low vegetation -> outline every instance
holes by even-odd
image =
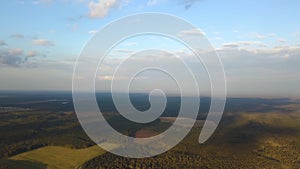
[[[53,146],[48,146],[31,151],[27,152],[14,156],[9,159],[14,160],[20,160],[25,161],[38,162],[44,164],[46,164],[48,169],[54,169],[59,168],[70,169],[79,168],[84,162],[102,154],[106,152],[100,148],[100,147],[96,145],[91,147],[82,149],[73,149],[65,147]]]
[[[154,157],[142,159],[125,158],[108,153],[102,150],[91,141],[82,129],[74,112],[70,95],[62,93],[30,94],[7,95],[0,98],[0,169],[25,169],[60,168],[64,169],[73,168],[85,168],[90,169],[105,168],[133,168],[137,169],[150,168],[222,168],[226,169],[239,168],[268,168],[277,169],[281,168],[300,169],[300,110],[299,101],[286,99],[228,99],[226,109],[220,125],[214,134],[206,143],[201,145],[197,142],[203,121],[206,117],[205,111],[200,110],[199,116],[195,126],[184,140],[170,151]],[[98,105],[106,112],[103,113],[109,123],[118,131],[131,137],[146,137],[159,134],[169,128],[176,116],[178,98],[172,98],[162,118],[148,124],[134,124],[118,114],[108,98],[110,94],[104,94],[100,97],[105,101]],[[136,106],[142,109],[146,109],[140,95],[136,95],[132,101],[136,100]],[[208,103],[209,99],[205,98],[204,103]],[[204,109],[210,106],[205,105]]]

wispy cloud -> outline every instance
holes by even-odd
[[[111,9],[117,6],[118,2],[117,0],[107,0],[105,1],[101,0],[96,1],[98,2],[92,1],[88,4],[90,10],[89,15],[89,17],[94,18],[104,18],[108,13]]]
[[[276,40],[279,41],[277,42],[283,43],[287,41],[286,39],[280,38]]]
[[[114,80],[126,80],[130,77],[124,76],[120,76],[104,75],[99,75],[98,77],[97,75],[97,80],[111,81]],[[136,80],[144,80],[148,78],[144,76],[139,76],[134,78]]]
[[[240,46],[236,43],[225,43],[221,45],[223,46],[221,47],[226,48],[237,48]]]
[[[135,51],[130,50],[126,49],[117,49],[115,50],[114,51],[114,52],[121,53],[126,53],[133,54]]]
[[[17,33],[15,34],[10,35],[10,38],[23,39],[26,37],[22,34]]]
[[[37,4],[35,5],[40,4],[49,4],[53,2],[53,0],[35,0],[31,2],[33,3],[31,4]]]
[[[159,0],[148,0],[147,5],[148,6],[153,6],[157,5],[158,1]]]
[[[275,33],[263,34],[261,34],[257,32],[250,32],[245,35],[241,37],[256,39],[261,40],[274,37],[277,35]]]
[[[191,7],[196,3],[202,0],[180,0],[180,3],[183,4],[185,9],[189,9]]]
[[[149,7],[155,6],[163,2],[168,2],[166,1],[172,2],[176,2],[183,6],[185,9],[189,9],[191,7],[196,3],[202,0],[176,0],[178,1],[172,0],[148,0],[147,2],[147,6],[151,6]]]
[[[107,16],[110,11],[114,8],[117,8],[122,9],[123,6],[127,6],[133,1],[131,0],[93,0],[88,3],[89,11],[89,12],[88,16],[91,18],[103,18]],[[175,1],[167,0],[148,0],[145,5],[150,7],[155,6],[163,2],[176,2],[184,6],[185,9],[188,9],[201,0],[179,0]]]
[[[14,49],[9,49],[8,52],[9,55],[15,56],[23,54],[24,50],[23,52],[23,49],[17,48],[12,48]]]
[[[131,0],[122,0],[121,5],[120,3],[120,8],[127,6],[133,1]]]
[[[3,46],[8,45],[2,40],[0,40],[0,46]]]
[[[35,45],[44,46],[55,46],[55,44],[53,42],[46,39],[35,39],[33,41],[32,39],[32,43]]]
[[[96,30],[90,30],[88,33],[93,35],[94,34],[98,31]]]
[[[180,31],[177,35],[179,37],[184,37],[189,38],[193,37],[197,35],[204,35],[205,37],[205,33],[200,29],[191,29],[189,30],[184,30]]]
[[[253,46],[258,47],[266,47],[268,46],[264,43],[260,41],[240,41],[236,42],[231,42],[222,44],[222,47],[225,48],[234,48],[245,47],[249,47]]]
[[[0,48],[0,65],[3,65],[11,67],[25,67],[29,68],[30,67],[34,67],[41,66],[41,60],[37,57],[43,56],[47,56],[35,50],[29,50],[27,51],[20,48]],[[37,58],[38,59],[32,60],[30,60],[33,58]]]
[[[0,50],[0,64],[11,66],[17,67],[18,66],[24,62],[23,51],[22,49],[17,48],[14,48],[10,49]]]
[[[251,49],[247,49],[231,48],[230,50],[223,48],[217,51],[223,56],[224,65],[227,69],[241,71],[245,69],[250,69],[254,72],[257,71],[257,68],[264,69],[268,69],[281,74],[284,72],[288,72],[289,74],[293,73],[297,73],[300,53],[300,46],[278,46],[276,47],[265,48],[259,49],[255,48]],[[258,74],[253,73],[254,76]],[[276,75],[276,73],[273,74]]]
[[[29,57],[34,57],[38,55],[38,52],[33,50],[32,50],[28,51],[28,52],[26,56]]]

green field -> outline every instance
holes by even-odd
[[[56,146],[48,146],[27,152],[14,156],[9,159],[14,160],[20,160],[36,162],[42,163],[47,165],[47,168],[52,169],[62,168],[67,169],[71,169],[78,168],[85,162],[95,157],[105,153],[106,152],[99,147],[98,145],[83,149],[73,149],[64,147]]]

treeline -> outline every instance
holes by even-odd
[[[0,169],[46,169],[47,167],[47,165],[35,162],[27,161],[16,160],[0,159]]]
[[[266,159],[255,156],[247,156],[247,158],[241,158],[235,155],[229,156],[217,156],[208,152],[201,152],[198,154],[192,154],[184,152],[178,151],[171,151],[155,157],[140,159],[125,158],[108,153],[87,162],[81,168],[88,169],[147,169],[151,168],[160,169],[183,169],[181,168],[190,169],[213,169],[217,168],[222,169],[245,168],[275,168],[281,168],[278,163],[270,161]]]

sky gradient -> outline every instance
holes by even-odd
[[[300,1],[295,0],[287,1],[277,0],[255,1],[248,1],[228,0],[224,1],[208,0],[96,0],[13,0],[0,2],[0,17],[1,21],[0,42],[0,90],[71,90],[72,84],[72,75],[76,58],[87,41],[97,30],[118,18],[142,12],[161,12],[177,16],[184,19],[199,28],[217,50],[223,63],[227,79],[228,91],[228,96],[275,97],[300,97],[299,87],[300,81]],[[183,56],[189,55],[180,45],[162,39],[136,37],[131,39],[117,46],[115,51],[122,51],[128,53],[141,50],[150,47],[162,47]],[[108,76],[102,76],[100,83],[110,80]]]

